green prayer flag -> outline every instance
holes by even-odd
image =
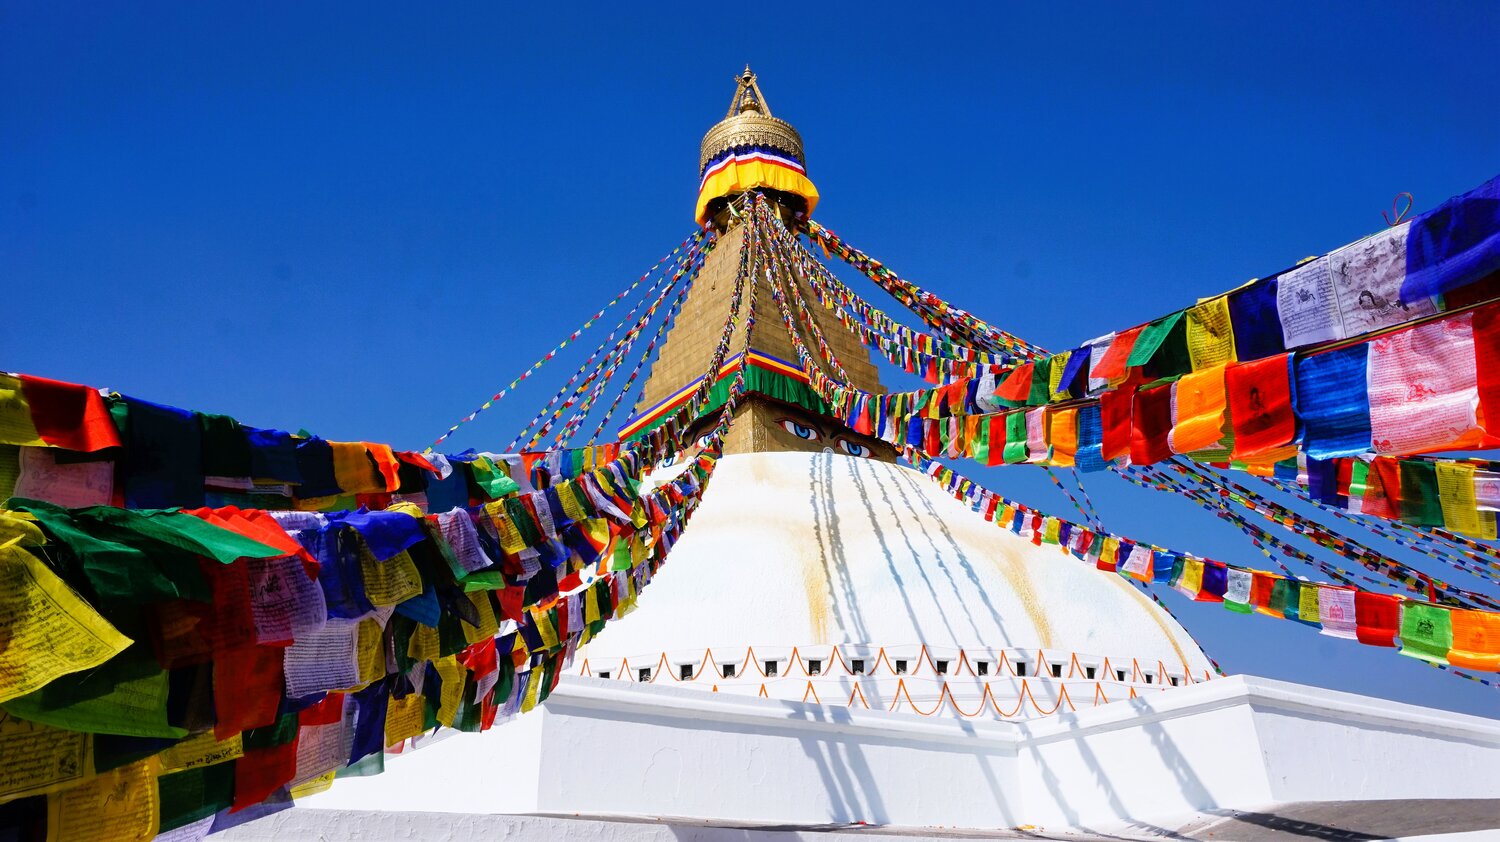
[[[1027,429],[1025,412],[1011,412],[1006,417],[1006,439],[1002,455],[1004,464],[1015,464],[1025,462],[1028,457],[1027,442]]]
[[[187,729],[171,726],[167,721],[168,673],[158,667],[151,673],[139,676],[141,664],[138,659],[129,659],[117,666],[115,661],[125,658],[123,654],[94,671],[64,676],[31,693],[11,700],[0,707],[19,718],[67,730],[123,736],[181,738],[187,735]]]
[[[480,456],[469,463],[475,484],[492,500],[498,500],[519,491],[519,486],[504,469],[498,466],[486,457]]]
[[[981,416],[976,426],[975,436],[970,443],[970,457],[984,465],[988,460],[990,447],[990,418]]]
[[[219,763],[212,765],[188,769],[163,775],[157,779],[160,815],[160,830],[164,832],[176,829],[211,816],[232,805],[234,785],[234,763]]]
[[[1399,464],[1400,486],[1400,515],[1403,522],[1419,526],[1443,527],[1444,523],[1436,474],[1436,467],[1433,463],[1416,460],[1401,460]]]
[[[1299,585],[1297,581],[1283,578],[1275,581],[1269,603],[1271,609],[1281,614],[1284,618],[1294,620],[1298,619],[1298,605],[1300,597]]]
[[[1401,654],[1435,663],[1448,664],[1447,657],[1453,639],[1450,613],[1448,609],[1431,604],[1408,600],[1402,603],[1399,639]]]
[[[1186,340],[1186,323],[1183,310],[1148,324],[1138,335],[1127,360],[1127,365],[1131,367],[1146,367],[1148,375],[1154,378],[1170,377],[1190,372],[1192,368]]]
[[[1050,370],[1052,359],[1048,358],[1040,358],[1033,361],[1033,370],[1027,404],[1031,406],[1043,406],[1049,404],[1050,394]]]

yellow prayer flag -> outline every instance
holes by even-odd
[[[424,728],[426,696],[418,693],[411,693],[403,698],[389,700],[385,726],[385,747],[389,748],[423,732]]]
[[[360,688],[384,677],[386,673],[386,664],[383,640],[385,631],[379,621],[373,617],[367,617],[358,623],[356,643],[356,657],[358,661]],[[352,690],[357,688],[338,688]]]
[[[440,691],[439,708],[436,716],[439,726],[451,727],[462,702],[466,680],[466,671],[457,661],[455,655],[432,662],[442,682]]]
[[[420,574],[413,560],[407,551],[403,550],[383,561],[377,561],[361,539],[359,543],[359,557],[366,595],[373,606],[392,606],[422,594],[423,590]]]
[[[440,653],[440,640],[438,630],[424,625],[417,624],[408,643],[407,655],[414,661],[436,661]]]
[[[1188,349],[1192,367],[1195,371],[1237,360],[1227,296],[1219,296],[1191,307],[1186,312]]]
[[[1072,352],[1067,350],[1054,355],[1051,359],[1048,375],[1048,393],[1050,403],[1066,399],[1070,396],[1064,391],[1060,391],[1063,375]]]
[[[93,774],[92,745],[93,735],[81,732],[59,729],[18,719],[0,711],[0,804],[24,797],[41,795],[76,786]]]
[[[1460,463],[1437,462],[1436,467],[1436,476],[1439,493],[1439,499],[1446,529],[1473,537],[1492,540],[1496,538],[1496,513],[1478,511],[1474,480],[1475,466]]]
[[[0,373],[0,443],[29,446],[46,446],[46,442],[40,436],[33,423],[29,404],[24,395],[22,383],[19,378]]]
[[[487,591],[473,591],[465,594],[479,615],[479,625],[475,628],[466,623],[461,624],[466,641],[470,644],[493,638],[498,634],[499,628],[498,622]]]
[[[1309,622],[1320,622],[1319,588],[1315,585],[1303,582],[1299,584],[1298,617]]]
[[[197,768],[234,760],[244,756],[242,734],[237,733],[225,740],[216,740],[214,731],[210,730],[187,738],[159,754],[161,772],[165,773]]]
[[[99,775],[79,785],[47,797],[47,842],[130,842],[135,839],[144,842],[156,836],[159,823],[158,766],[155,758],[150,758]]]
[[[0,548],[0,653],[0,703],[31,693],[61,676],[98,667],[132,644],[36,557],[18,545],[22,538],[14,538]]]
[[[331,786],[336,776],[336,771],[330,771],[290,788],[289,793],[292,799],[297,800],[328,790]]]

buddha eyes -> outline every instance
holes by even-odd
[[[814,428],[800,424],[793,420],[789,419],[782,419],[780,423],[782,427],[795,436],[801,439],[811,441],[818,441],[821,437],[819,431]]]
[[[838,446],[847,454],[855,456],[862,457],[870,455],[870,448],[844,439],[838,439]]]

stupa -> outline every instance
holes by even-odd
[[[989,525],[919,472],[899,465],[893,447],[821,416],[784,330],[756,330],[746,365],[755,370],[709,494],[639,608],[584,648],[543,708],[483,734],[442,736],[390,761],[384,775],[346,780],[290,810],[229,831],[224,838],[481,838],[507,833],[529,838],[763,838],[876,824],[914,838],[962,829],[1040,838],[1097,832],[1116,838],[1269,838],[1279,822],[1318,838],[1382,838],[1420,827],[1422,811],[1443,810],[1449,830],[1492,828],[1500,811],[1500,724],[1489,720],[1244,676],[1223,677],[1177,620],[1129,582]],[[758,190],[793,228],[817,206],[802,139],[790,123],[773,116],[754,74],[745,68],[726,116],[703,137],[697,217],[720,234],[663,347],[623,437],[650,429],[695,390],[719,340],[745,235],[735,198]],[[810,312],[857,388],[883,392],[880,374],[862,345],[828,312]]]

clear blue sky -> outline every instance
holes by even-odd
[[[683,4],[673,11],[563,4],[198,4],[9,2],[0,8],[0,271],[8,312],[0,331],[0,367],[108,387],[178,405],[233,414],[253,424],[420,447],[498,388],[690,231],[699,137],[726,109],[734,73],[751,61],[774,110],[803,131],[825,223],[910,278],[1037,343],[1057,349],[1155,316],[1376,230],[1395,193],[1412,191],[1420,211],[1500,173],[1500,65],[1493,59],[1500,9],[1495,3],[1366,3],[1331,11],[1306,2],[1049,11],[1040,3],[916,15],[912,4],[813,4],[719,17],[716,4]],[[1429,670],[1395,654],[1165,596],[1225,668],[1486,714],[1500,715],[1500,693]],[[1244,564],[1259,558],[1237,533],[1186,503],[1099,476],[1088,487],[1116,530]],[[499,448],[560,382],[562,366],[476,422],[454,445]],[[1034,468],[987,474],[993,486],[1061,515],[1068,505]]]

